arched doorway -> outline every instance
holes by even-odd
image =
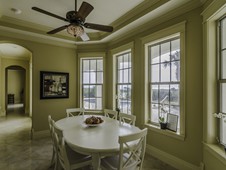
[[[25,94],[26,88],[25,83],[26,85],[26,70],[20,66],[14,65],[16,66],[11,66],[7,67],[5,72],[6,74],[5,79],[6,86],[5,84],[6,90],[6,105],[7,103],[6,110],[6,115],[12,114],[16,110],[18,114],[26,115],[25,114],[25,100],[24,100],[26,95]]]
[[[14,103],[21,102],[22,99],[23,101],[23,107],[25,114],[31,117],[32,115],[32,53],[27,49],[22,46],[12,43],[0,43],[0,67],[1,65],[0,74],[0,87],[1,85],[0,92],[0,116],[5,116],[7,115],[8,99],[8,95],[10,94],[14,94]],[[25,74],[24,77],[25,81],[24,82],[24,89],[20,88],[20,91],[16,91],[17,95],[15,96],[14,92],[12,92],[8,91],[8,78],[9,70],[13,71],[19,70]],[[19,74],[23,74],[21,73],[16,73]]]

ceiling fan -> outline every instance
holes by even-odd
[[[62,17],[37,7],[32,7],[32,9],[39,12],[56,18],[70,23],[70,24],[59,27],[48,32],[46,33],[49,34],[54,34],[59,32],[65,29],[67,29],[67,32],[72,35],[76,37],[80,37],[83,41],[88,41],[89,39],[88,35],[85,32],[83,27],[90,29],[92,29],[107,32],[111,32],[113,31],[113,27],[111,26],[102,25],[93,23],[89,23],[85,22],[86,18],[94,8],[93,6],[86,2],[83,2],[78,11],[77,10],[77,0],[75,0],[75,9],[74,11],[70,11],[66,13],[66,18]]]

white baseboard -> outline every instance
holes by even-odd
[[[31,138],[34,139],[38,139],[46,137],[49,137],[50,135],[50,134],[49,130],[39,131],[35,132],[32,128],[31,133]]]
[[[200,167],[187,162],[179,158],[169,154],[150,145],[147,145],[146,148],[146,153],[153,156],[154,157],[155,157],[164,162],[180,170],[203,170],[201,165]]]

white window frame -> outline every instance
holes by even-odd
[[[225,152],[219,144],[216,139],[218,137],[219,127],[216,119],[213,115],[213,113],[216,113],[218,109],[217,105],[217,95],[218,97],[217,91],[218,87],[216,81],[217,83],[217,28],[216,24],[219,19],[226,13],[226,3],[223,1],[219,1],[215,0],[204,10],[202,14],[203,20],[203,138],[204,150],[207,152],[204,154],[211,154],[218,160],[225,164],[226,160]]]
[[[167,28],[154,33],[142,38],[142,43],[144,48],[145,62],[145,91],[145,119],[144,121],[147,127],[154,131],[176,138],[180,140],[184,140],[185,138],[185,31],[186,21],[185,21],[183,22],[182,22]],[[179,35],[180,37],[180,88],[180,119],[177,121],[180,121],[180,129],[176,132],[161,130],[158,125],[152,124],[150,122],[149,110],[150,96],[148,78],[149,74],[148,57],[149,59],[148,50],[149,46],[156,43],[156,42],[160,42],[167,39],[170,39]]]
[[[82,64],[83,64],[82,60],[87,60],[98,59],[102,59],[103,61],[103,75],[102,92],[102,108],[97,110],[95,109],[86,109],[86,112],[92,112],[94,111],[100,113],[98,112],[102,112],[103,108],[105,108],[105,77],[105,58],[106,54],[104,53],[97,53],[93,52],[95,53],[78,53],[79,63],[79,76],[78,76],[80,81],[79,86],[79,107],[83,107],[83,75],[82,77],[83,72],[83,68]]]
[[[127,52],[131,52],[131,68],[132,66],[131,73],[131,104],[131,114],[133,114],[133,83],[133,62],[134,46],[134,42],[130,42],[130,43],[125,44],[121,46],[111,50],[110,52],[112,57],[113,69],[113,82],[112,97],[113,100],[111,101],[113,102],[112,105],[114,109],[117,109],[117,101],[116,84],[117,77],[116,74],[116,56]]]
[[[224,93],[221,90],[221,85],[226,85],[226,78],[222,78],[222,56],[223,51],[226,52],[226,48],[223,49],[222,44],[222,36],[221,32],[223,28],[222,29],[221,21],[224,20],[226,21],[226,15],[223,16],[223,17],[218,20],[218,60],[217,64],[218,70],[218,82],[217,80],[218,88],[217,92],[218,94],[218,113],[220,113],[222,114],[221,119],[220,118],[218,122],[219,124],[219,142],[223,145],[224,145],[226,151],[226,144],[225,133],[226,133],[224,125],[225,126],[226,122],[225,124],[226,118],[225,120],[226,114],[225,112],[222,112],[221,108],[224,107],[221,98],[222,97],[221,93]],[[224,65],[224,70],[226,67],[226,65]]]
[[[132,63],[132,56],[131,51],[131,50],[128,51],[123,52],[125,53],[118,54],[114,57],[116,57],[116,97],[117,95],[116,102],[116,107],[121,110],[120,111],[120,112],[127,113],[127,114],[131,114],[131,110],[132,102],[130,104],[130,110],[128,109],[129,107],[127,107],[127,111],[126,112],[122,110],[121,109],[121,108],[119,108],[120,97],[118,93],[118,86],[122,86],[120,85],[126,86],[130,85],[131,87],[130,95],[131,93],[132,95],[132,83],[131,78],[132,80],[132,75],[130,75],[130,82],[124,83],[123,81],[122,83],[118,82],[118,76],[119,78],[118,71],[121,70],[120,68],[118,68],[118,59],[119,57],[123,57],[124,59],[124,56],[129,54],[130,56],[130,62]],[[129,67],[127,68],[123,68],[122,70],[130,69],[131,71],[132,74],[132,64],[131,64],[130,68]],[[132,96],[131,99],[132,101]],[[128,104],[128,99],[127,102]],[[129,72],[128,73],[129,75]]]

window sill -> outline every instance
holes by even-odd
[[[163,134],[170,137],[183,141],[185,140],[185,136],[181,134],[177,133],[179,132],[175,132],[165,129],[167,130],[160,129],[160,127],[158,126],[153,125],[149,124],[145,124],[145,128],[146,127],[151,130],[158,133]]]
[[[226,165],[226,154],[223,148],[224,147],[222,147],[219,145],[215,144],[211,144],[203,143],[204,144],[204,148],[217,158],[219,160]]]

